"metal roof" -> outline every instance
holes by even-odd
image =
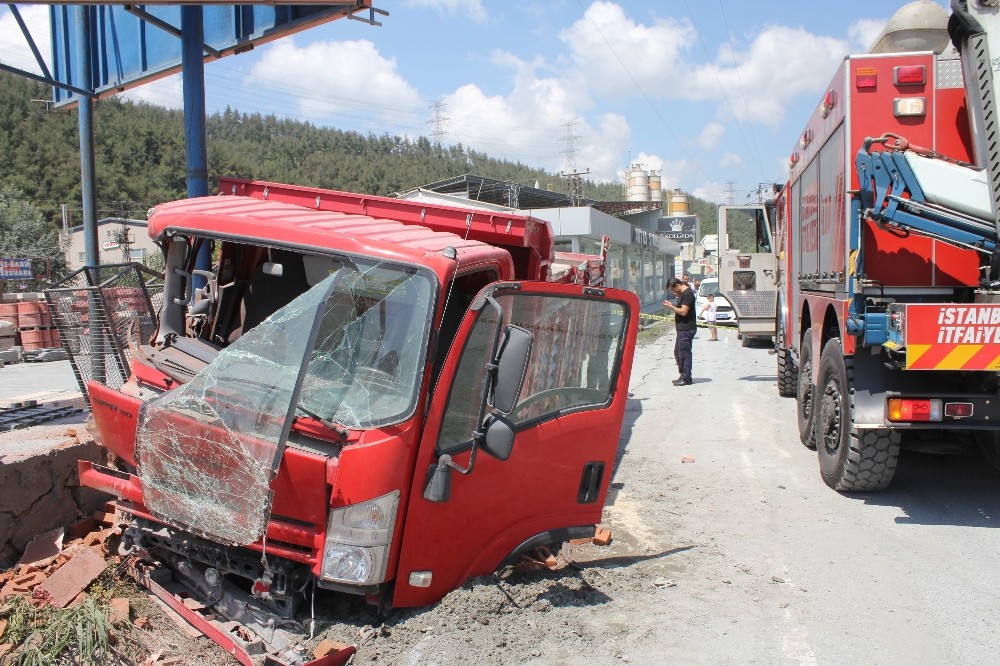
[[[418,188],[442,193],[462,195],[469,199],[517,209],[526,209],[568,207],[574,204],[568,194],[522,185],[509,181],[498,180],[470,174],[466,174],[424,185]],[[593,200],[581,199],[580,204],[585,206],[594,204]]]

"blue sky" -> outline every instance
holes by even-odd
[[[446,144],[458,142],[491,155],[554,171],[566,170],[567,136],[572,136],[576,169],[589,169],[594,180],[618,180],[631,162],[662,171],[664,188],[678,188],[713,201],[723,201],[730,186],[738,204],[761,183],[784,181],[788,155],[843,56],[865,51],[891,15],[906,3],[877,0],[546,0],[375,0],[375,6],[390,11],[380,28],[341,19],[240,55],[206,64],[206,91],[209,113],[230,106],[245,112],[259,111],[349,130],[398,133],[413,136],[430,133],[431,104],[441,102]],[[9,11],[0,7],[0,62],[32,71],[39,71]],[[125,94],[129,97],[180,108],[180,77],[169,77]],[[47,6],[21,5],[20,9],[43,53],[48,53]]]

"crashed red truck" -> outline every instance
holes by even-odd
[[[149,217],[148,233],[166,249],[166,277],[157,331],[151,339],[134,341],[131,377],[118,389],[90,381],[89,393],[102,444],[119,459],[118,470],[81,463],[81,482],[120,496],[118,507],[128,519],[123,548],[150,553],[208,598],[218,597],[223,579],[240,581],[245,589],[287,617],[311,586],[363,595],[383,609],[431,604],[472,576],[489,574],[535,549],[593,535],[600,522],[621,434],[638,320],[638,301],[632,293],[593,285],[585,265],[565,278],[579,283],[551,282],[553,236],[547,223],[521,214],[449,207],[278,184],[222,179],[219,196],[162,204]],[[214,258],[212,271],[195,271],[195,255],[207,244]]]

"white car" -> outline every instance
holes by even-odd
[[[708,278],[703,280],[696,294],[696,302],[695,306],[698,322],[705,323],[705,316],[702,312],[703,308],[708,304],[708,295],[713,293],[717,307],[716,315],[717,319],[717,325],[729,325],[733,326],[737,325],[737,317],[731,305],[725,297],[720,294],[719,289],[719,283],[717,278]]]

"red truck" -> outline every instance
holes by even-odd
[[[977,2],[957,1],[950,22],[946,10],[931,2],[910,3],[898,12],[870,53],[845,57],[789,156],[790,179],[777,196],[772,210],[762,205],[754,216],[741,211],[740,218],[748,221],[748,245],[724,260],[735,279],[773,312],[779,393],[796,397],[798,429],[804,445],[817,450],[821,478],[837,491],[870,491],[886,489],[894,474],[901,445],[928,448],[958,442],[977,444],[994,465],[1000,460],[1000,380],[1000,256],[997,249],[999,156],[995,149],[996,101],[989,46],[1000,34],[996,11]],[[950,48],[948,26],[957,49]],[[759,241],[754,247],[754,219]]]
[[[285,616],[312,586],[363,595],[383,609],[431,604],[472,576],[489,574],[522,555],[596,533],[619,446],[638,325],[638,301],[632,293],[592,285],[593,275],[565,273],[584,284],[550,282],[554,238],[547,223],[526,215],[437,205],[279,184],[222,178],[219,195],[158,205],[149,219],[148,232],[165,250],[166,276],[155,335],[131,342],[131,376],[118,388],[90,381],[89,396],[102,443],[119,461],[118,469],[81,464],[81,483],[119,496],[118,507],[129,518],[123,544],[169,563],[177,576],[212,600],[219,598],[223,579],[235,581]],[[214,262],[210,271],[194,269],[194,259],[207,244]]]

